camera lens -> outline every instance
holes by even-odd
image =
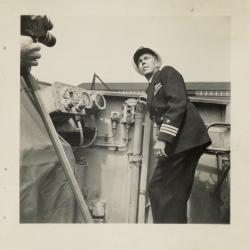
[[[39,42],[40,42],[49,47],[53,47],[56,43],[56,39],[53,35],[48,32],[47,31],[46,35],[39,38]]]

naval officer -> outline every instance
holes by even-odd
[[[154,223],[187,223],[187,204],[191,191],[196,167],[200,157],[211,143],[211,141],[207,133],[205,125],[194,105],[189,100],[182,75],[174,68],[170,66],[165,66],[161,68],[162,60],[158,53],[149,48],[141,47],[134,53],[133,59],[135,68],[138,73],[146,77],[149,83],[147,90],[147,106],[152,120],[157,124],[159,131],[156,142],[154,146],[154,153],[158,160],[157,165],[150,183],[148,191],[151,204]]]

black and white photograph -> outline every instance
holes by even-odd
[[[231,249],[211,246],[225,238],[230,241],[239,219],[247,222],[248,205],[242,206],[244,200],[249,194],[247,187],[247,177],[250,172],[244,167],[249,161],[249,148],[243,145],[243,140],[247,141],[247,130],[239,124],[246,123],[241,117],[247,116],[247,89],[240,78],[247,74],[242,58],[247,57],[243,49],[246,43],[237,32],[239,26],[241,35],[247,33],[246,27],[240,25],[240,20],[248,24],[249,20],[239,17],[240,10],[235,16],[226,11],[219,14],[212,7],[208,15],[197,11],[201,5],[190,4],[185,6],[185,13],[175,14],[165,14],[161,7],[172,6],[157,0],[158,4],[135,4],[134,12],[123,3],[123,12],[115,11],[111,13],[111,7],[107,5],[107,13],[102,13],[100,6],[94,15],[95,4],[79,4],[86,12],[60,11],[28,8],[7,17],[7,12],[3,12],[7,23],[14,23],[14,30],[6,29],[6,35],[14,34],[17,40],[3,39],[2,58],[13,48],[13,58],[17,59],[13,65],[18,71],[12,75],[15,90],[12,99],[3,92],[3,109],[6,114],[8,102],[13,115],[4,115],[3,120],[5,150],[15,144],[14,155],[3,153],[4,164],[2,168],[1,192],[8,201],[4,203],[1,214],[2,222],[8,225],[7,236],[15,224],[20,240],[27,229],[36,239],[40,233],[47,231],[49,238],[53,238],[53,232],[58,229],[59,239],[67,238],[66,249],[76,249],[76,240],[72,246],[68,241],[83,234],[89,235],[85,248],[98,239],[117,239],[102,249],[131,249],[132,238],[127,242],[123,237],[131,235],[140,242],[151,241],[146,247],[133,245],[134,249],[166,249],[159,239],[166,237],[176,249]],[[185,235],[186,247],[184,242],[172,243],[177,236]],[[1,79],[5,81],[7,65],[3,64]],[[15,125],[13,136],[8,137],[8,126]],[[236,247],[236,243],[231,245],[232,249],[245,249],[243,242]],[[193,233],[197,235],[193,243],[189,242]],[[250,9],[250,5],[246,4],[245,12]],[[45,249],[56,249],[52,245]]]
[[[20,148],[20,223],[230,223],[230,45],[230,17],[176,17],[144,18],[102,17],[104,18],[53,17],[34,15],[21,15],[21,31]],[[77,36],[77,32],[82,29],[85,35]],[[121,42],[126,38],[126,44]]]

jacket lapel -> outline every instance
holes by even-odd
[[[160,71],[156,71],[152,78],[150,84],[149,82],[149,86],[146,92],[147,92],[147,99],[148,107],[151,108],[152,103],[154,95],[154,91],[155,85],[159,83],[160,81]]]
[[[160,71],[158,71],[160,70],[156,71],[151,81],[151,82],[154,87],[156,83],[157,85],[160,81]]]

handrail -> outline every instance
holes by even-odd
[[[230,123],[222,122],[216,122],[212,123],[207,126],[207,131],[212,127],[224,127],[231,128],[231,124]]]

